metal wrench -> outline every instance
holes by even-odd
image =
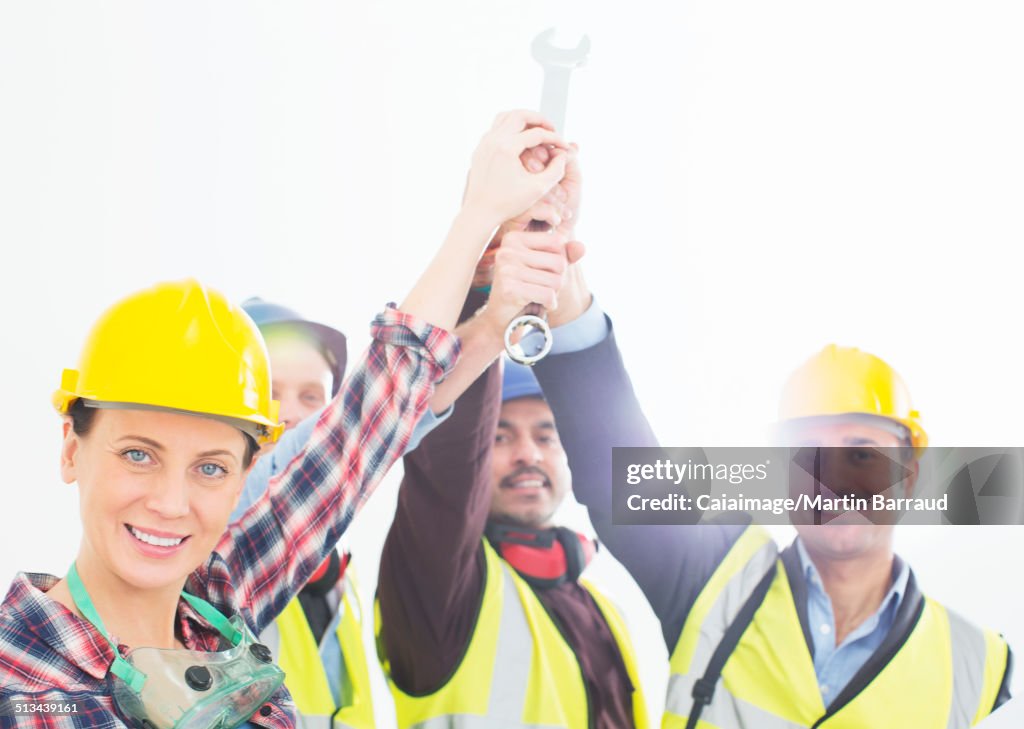
[[[532,57],[540,63],[544,71],[540,111],[554,126],[556,131],[562,131],[564,126],[571,71],[585,62],[590,50],[590,39],[585,34],[575,48],[568,49],[556,47],[552,42],[556,31],[551,27],[537,36],[531,44]],[[522,313],[511,321],[506,329],[504,339],[506,352],[512,360],[521,364],[532,365],[544,358],[550,351],[553,341],[552,335],[542,306],[535,303],[527,306]],[[529,224],[528,231],[549,230],[550,226],[546,222],[534,220]]]

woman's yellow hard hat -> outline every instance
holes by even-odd
[[[876,356],[858,349],[830,344],[806,362],[791,375],[784,387],[779,410],[780,421],[787,421],[801,418],[852,414],[873,415],[897,422],[908,430],[911,444],[919,454],[927,446],[928,438],[921,424],[919,412],[912,407],[909,391],[905,383],[892,367]]]
[[[66,413],[71,404],[80,398],[100,407],[138,407],[170,410],[224,419],[252,435],[260,443],[276,441],[285,427],[278,422],[279,403],[271,399],[271,374],[266,346],[255,324],[244,311],[218,292],[190,279],[184,281],[163,283],[131,295],[110,307],[95,323],[82,350],[77,369],[65,369],[51,401],[60,413]]]

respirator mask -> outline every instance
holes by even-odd
[[[284,681],[285,674],[274,662],[269,648],[256,640],[239,615],[228,619],[206,601],[184,592],[181,596],[223,636],[230,646],[226,650],[211,652],[182,649],[134,648],[122,657],[106,631],[73,564],[67,578],[72,597],[80,612],[113,646],[115,657],[110,669],[113,676],[115,704],[130,725],[142,729],[230,729],[246,722]]]

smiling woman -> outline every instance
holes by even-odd
[[[85,540],[77,561],[80,573],[101,576],[91,563],[99,558],[112,567],[111,574],[130,584],[157,587],[191,571],[188,566],[199,562],[213,550],[237,498],[245,471],[252,460],[250,437],[222,422],[169,412],[112,409],[100,411],[88,438],[66,422],[61,464],[64,481],[79,483]],[[157,636],[118,635],[130,645],[159,645],[169,640],[152,642]],[[112,594],[123,593],[123,585],[111,583]],[[52,596],[65,595],[63,582]],[[192,499],[192,491],[201,492],[201,498]],[[139,555],[159,561],[138,560]]]
[[[161,284],[128,297],[110,307],[91,329],[76,369],[65,370],[52,402],[63,418],[62,479],[79,486],[83,537],[67,576],[19,573],[0,608],[0,724],[35,727],[115,727],[125,723],[146,729],[226,729],[246,723],[270,727],[295,727],[294,707],[269,649],[255,638],[284,608],[330,552],[383,475],[405,449],[415,425],[432,401],[435,384],[450,374],[461,345],[451,333],[482,249],[499,223],[522,212],[550,190],[565,172],[564,153],[556,153],[542,172],[527,172],[519,155],[539,143],[566,147],[535,113],[501,114],[478,148],[462,208],[440,250],[402,304],[377,316],[372,327],[373,344],[325,409],[304,447],[239,521],[226,528],[259,446],[275,442],[285,427],[272,394],[267,348],[253,320],[219,293],[191,280]],[[520,307],[531,300],[524,286],[513,297]],[[553,298],[557,277],[550,286],[533,287]]]
[[[74,700],[74,713],[99,727],[116,715],[144,727],[237,726],[257,711],[268,726],[290,726],[288,694],[279,688],[284,676],[254,637],[305,582],[355,514],[354,500],[364,497],[400,453],[427,402],[433,383],[450,367],[456,345],[448,333],[391,308],[377,319],[370,356],[350,379],[347,403],[336,399],[320,416],[321,433],[276,484],[272,494],[227,533],[225,529],[259,445],[273,442],[281,432],[264,343],[251,319],[219,294],[193,281],[163,284],[131,296],[110,308],[93,327],[76,370],[65,370],[53,403],[64,416],[60,461],[63,480],[79,485],[83,534],[77,557],[65,578],[22,574],[15,580],[0,617],[0,656],[5,698],[39,703]],[[388,426],[364,422],[363,407],[388,413]],[[372,400],[367,392],[387,379],[394,390],[387,398]],[[60,718],[37,715],[22,720],[47,727]],[[317,465],[331,460],[346,464],[340,472],[324,471]]]

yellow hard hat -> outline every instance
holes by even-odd
[[[79,397],[101,407],[133,407],[167,409],[223,419],[253,436],[260,443],[276,441],[285,427],[278,422],[279,402],[272,400],[269,359],[264,341],[252,319],[220,293],[190,279],[186,281],[163,283],[129,296],[110,307],[94,325],[81,352],[78,369],[65,369],[52,401],[58,411],[64,414]]]
[[[885,362],[876,356],[858,349],[830,344],[806,362],[792,374],[784,386],[779,411],[780,420],[785,421],[799,418],[853,414],[873,415],[895,421],[908,429],[912,447],[919,453],[927,446],[928,438],[920,422],[920,413],[912,407],[908,389],[900,376]]]

